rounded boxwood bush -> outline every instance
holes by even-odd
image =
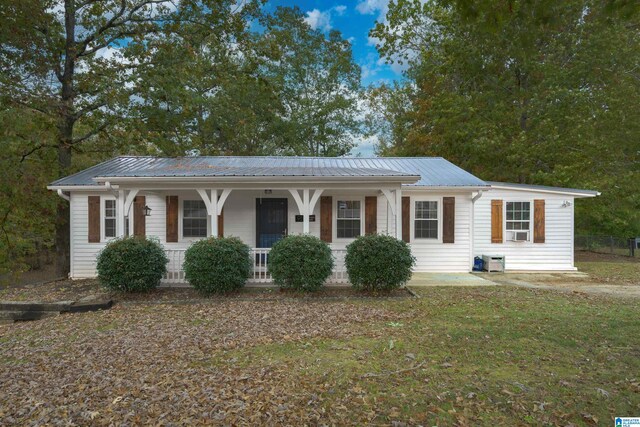
[[[373,234],[359,237],[347,246],[347,253],[345,257],[345,263],[350,282],[356,289],[372,291],[389,291],[400,287],[410,279],[415,260],[407,243],[390,236]]]
[[[100,283],[105,287],[111,290],[130,292],[143,292],[151,290],[157,287],[165,273],[168,260],[163,247],[157,240],[134,236],[115,239],[108,243],[102,251],[98,254],[96,266]]]
[[[327,244],[315,236],[307,235],[292,235],[279,240],[271,249],[268,259],[268,270],[272,277],[275,284],[283,288],[305,291],[315,291],[321,288],[332,273],[333,261],[331,250]]]
[[[250,275],[252,266],[250,258],[250,248],[238,238],[234,237],[220,238],[213,237],[195,242],[186,250],[183,266],[186,280],[197,290],[206,294],[228,292],[242,288]]]

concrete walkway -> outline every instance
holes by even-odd
[[[468,273],[414,273],[407,286],[423,287],[446,286],[473,287],[474,286],[496,286],[497,283],[482,277]]]

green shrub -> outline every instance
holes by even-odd
[[[168,259],[162,246],[157,240],[140,237],[126,237],[113,240],[98,254],[97,261],[98,278],[103,286],[111,290],[131,292],[144,292],[153,289],[159,285],[161,279],[166,272],[166,266]]]
[[[186,279],[194,288],[205,294],[228,292],[242,288],[251,273],[252,264],[250,258],[250,248],[237,237],[219,238],[214,237],[194,242],[186,251],[183,266]]]
[[[268,261],[268,269],[275,284],[281,287],[303,291],[315,291],[321,288],[332,272],[333,260],[331,250],[327,244],[318,238],[310,235],[291,235],[277,242],[270,251]]]
[[[375,291],[388,291],[402,286],[410,279],[415,260],[407,243],[387,235],[368,235],[359,237],[347,246],[347,253],[345,257],[345,263],[350,282],[357,289]]]

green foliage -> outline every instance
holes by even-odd
[[[403,110],[394,107],[385,119],[392,122],[391,142],[382,147],[383,154],[409,156],[435,155],[443,156],[484,179],[490,180],[598,189],[602,197],[576,203],[576,225],[579,230],[596,234],[612,234],[622,237],[640,234],[640,153],[637,142],[640,131],[640,83],[636,71],[640,65],[640,16],[638,8],[591,0],[543,0],[510,2],[438,0],[429,3],[403,0],[390,3],[386,21],[378,24],[370,34],[380,40],[380,53],[390,62],[402,62],[407,70]]]
[[[373,234],[359,237],[347,246],[347,253],[345,259],[345,263],[351,284],[357,289],[372,291],[387,291],[398,288],[406,283],[411,277],[415,259],[412,255],[409,245],[405,242],[388,235],[377,235]]]
[[[108,289],[116,291],[135,292],[143,292],[151,290],[157,287],[166,271],[166,266],[168,259],[162,246],[157,240],[138,237],[127,237],[113,240],[107,244],[103,250],[98,254],[96,267],[100,283]]]
[[[301,291],[315,291],[320,289],[331,274],[334,263],[330,247],[317,237],[309,235],[290,235],[279,241],[273,246],[269,254],[268,263],[268,269],[273,279],[274,283],[282,288],[293,289]]]
[[[252,264],[250,257],[250,248],[238,238],[229,237],[227,238],[209,238],[194,242],[186,251],[183,267],[187,281],[196,289],[204,294],[225,293],[242,288],[251,274]]]

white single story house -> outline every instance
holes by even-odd
[[[264,262],[272,244],[286,234],[311,233],[331,245],[336,261],[333,281],[346,281],[343,260],[346,246],[358,236],[368,233],[389,234],[408,242],[417,261],[415,272],[470,272],[476,255],[504,255],[506,270],[575,270],[573,258],[574,224],[574,199],[599,195],[596,191],[484,181],[442,158],[323,158],[301,157],[192,157],[170,158],[121,156],[53,182],[48,187],[70,202],[71,258],[70,278],[90,278],[96,275],[96,256],[110,239],[130,234],[158,238],[167,251],[170,261],[165,282],[183,282],[184,278],[181,268],[184,252],[193,241],[211,236],[237,236],[251,247],[256,259],[252,282],[270,281]]]

